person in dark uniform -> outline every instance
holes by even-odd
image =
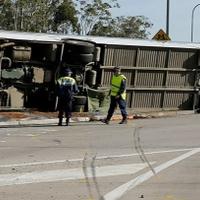
[[[61,72],[61,76],[57,81],[58,99],[58,107],[57,107],[59,112],[58,115],[59,120],[58,125],[61,126],[62,126],[63,116],[65,113],[66,121],[66,126],[70,125],[69,124],[69,121],[71,117],[72,107],[72,103],[74,95],[74,94],[78,93],[78,88],[75,79],[71,77],[72,73],[72,71],[68,68],[63,68],[63,70]]]
[[[108,124],[112,117],[116,108],[118,104],[122,115],[122,119],[120,123],[118,124],[127,124],[127,120],[126,101],[126,77],[122,74],[121,73],[121,68],[117,66],[113,68],[113,74],[111,82],[110,97],[110,105],[107,116],[105,119],[101,120],[103,123]]]

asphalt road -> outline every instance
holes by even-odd
[[[115,200],[119,199],[128,200],[142,199],[155,200],[198,200],[200,195],[200,136],[199,132],[200,126],[200,115],[186,115],[168,118],[135,120],[131,121],[126,125],[120,125],[113,121],[110,125],[105,125],[98,122],[93,122],[73,123],[68,127],[60,127],[52,125],[0,128],[0,199],[7,200],[101,200]]]

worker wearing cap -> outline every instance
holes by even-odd
[[[57,107],[59,112],[58,115],[59,121],[58,125],[61,126],[62,126],[63,116],[65,112],[66,121],[66,125],[68,126],[69,125],[69,121],[71,117],[72,107],[72,103],[74,95],[74,94],[78,92],[78,88],[75,79],[71,77],[72,73],[72,71],[68,68],[64,68],[61,72],[61,77],[57,80],[58,98],[58,107]]]
[[[120,67],[117,66],[113,68],[113,73],[114,73],[111,80],[110,99],[110,105],[106,119],[103,119],[102,122],[108,124],[112,117],[117,106],[118,104],[121,111],[122,117],[120,124],[125,124],[127,123],[127,119],[126,102],[126,78],[122,73],[121,75],[121,71]]]

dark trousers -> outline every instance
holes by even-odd
[[[121,97],[116,99],[115,96],[111,96],[110,101],[110,105],[107,116],[107,120],[110,120],[113,115],[115,110],[117,107],[118,104],[121,112],[121,114],[124,120],[125,119],[127,118],[126,103],[127,102],[123,99]]]
[[[59,113],[58,114],[58,118],[61,119],[64,117],[64,113],[65,115],[65,117],[69,119],[70,117],[71,119],[72,107],[72,99],[59,98],[58,101],[58,109]]]

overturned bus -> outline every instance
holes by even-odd
[[[0,109],[16,109],[33,108],[45,111],[54,111],[56,107],[56,99],[55,85],[61,69],[64,63],[71,69],[79,87],[80,92],[77,96],[74,102],[74,111],[87,111],[91,109],[88,105],[88,97],[90,97],[88,90],[102,93],[103,90],[109,88],[112,72],[112,68],[117,65],[122,68],[122,72],[127,78],[127,106],[130,111],[157,110],[189,110],[198,109],[199,105],[199,91],[200,83],[199,79],[200,53],[200,45],[196,43],[186,43],[166,41],[141,40],[105,37],[79,36],[16,32],[10,31],[0,31]]]

